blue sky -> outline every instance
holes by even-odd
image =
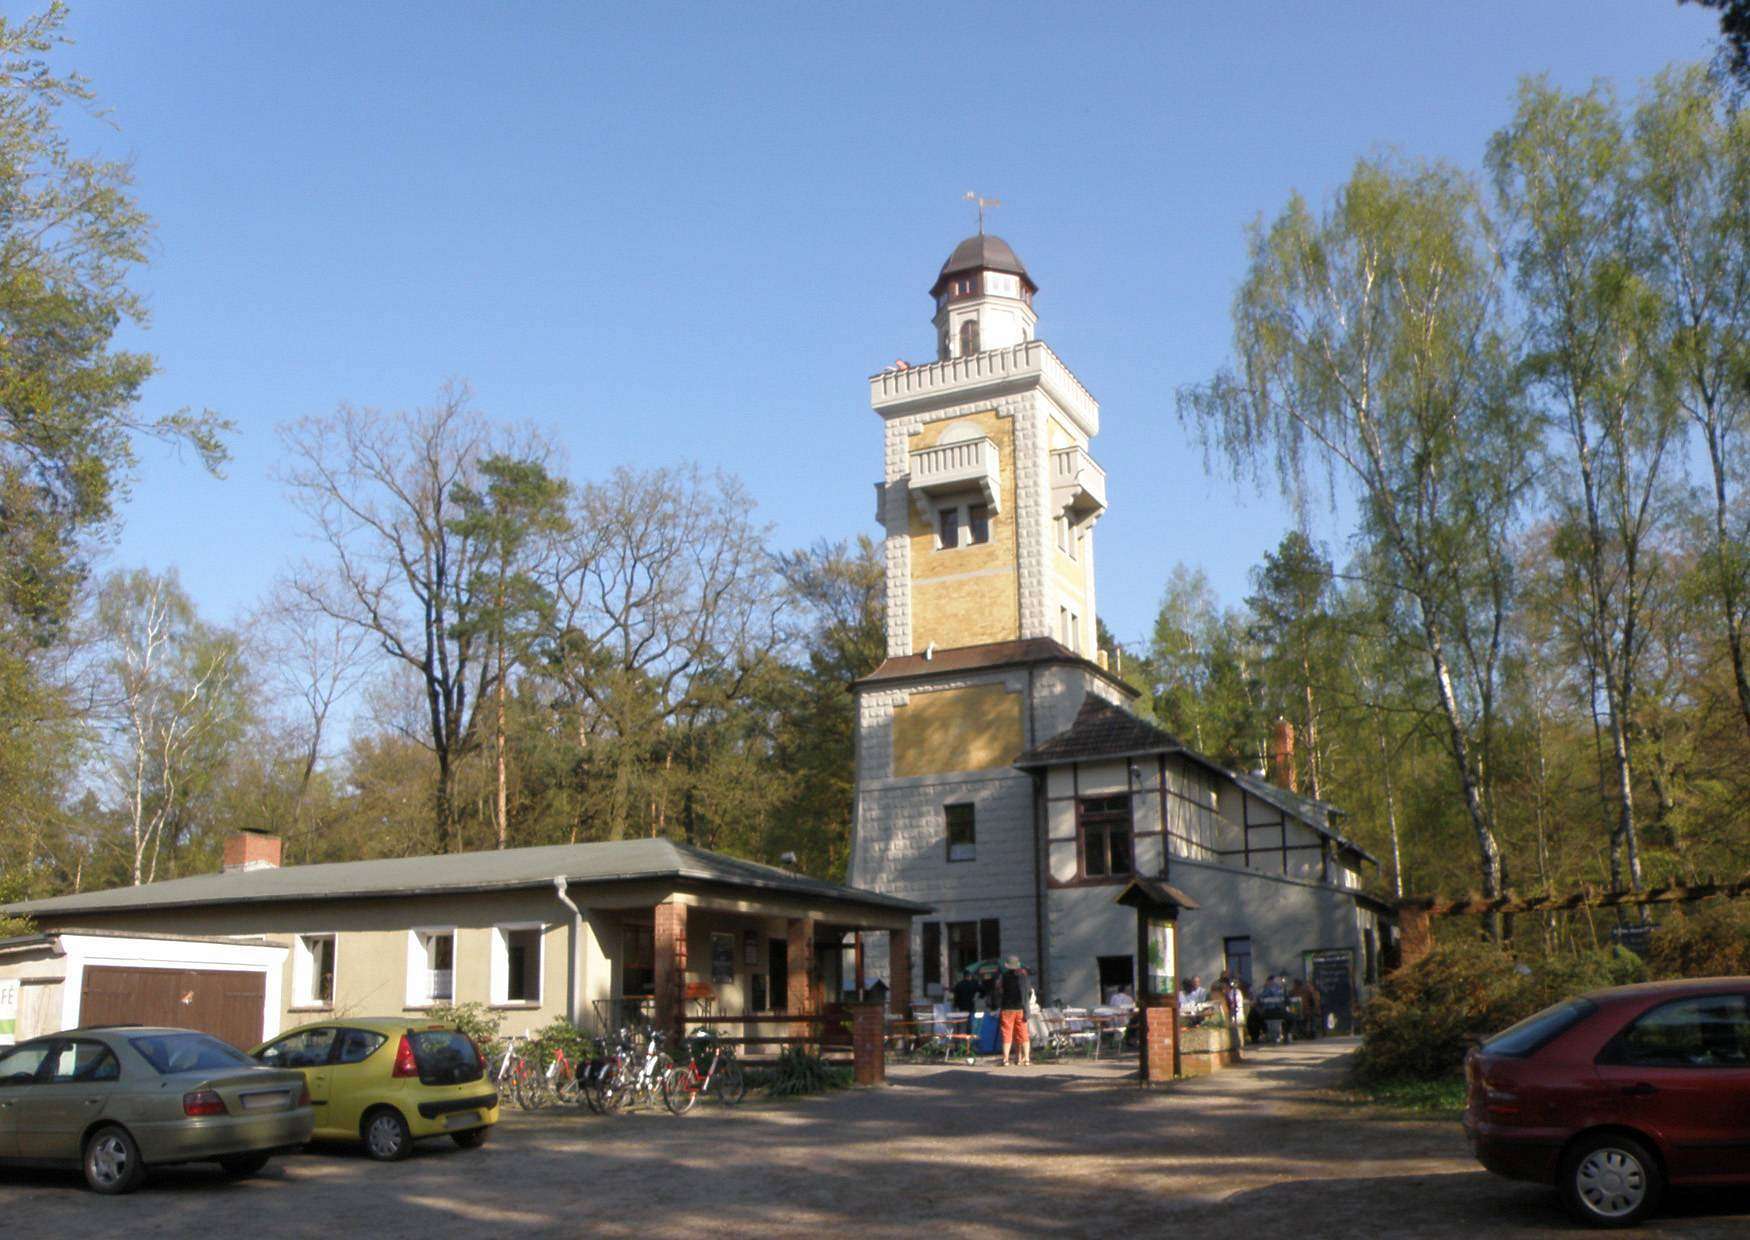
[[[1100,611],[1122,639],[1143,638],[1173,563],[1201,565],[1227,601],[1244,597],[1248,570],[1290,525],[1285,504],[1214,475],[1174,412],[1174,389],[1206,378],[1226,359],[1246,223],[1298,191],[1322,199],[1362,154],[1384,146],[1475,166],[1521,75],[1544,72],[1568,87],[1606,76],[1629,88],[1668,62],[1711,55],[1714,15],[1665,0],[1476,0],[1471,2],[839,5],[75,3],[67,61],[90,77],[120,130],[77,124],[80,143],[133,157],[140,198],[159,223],[152,266],[139,276],[154,313],[143,343],[161,359],[142,412],[209,406],[238,423],[229,477],[210,481],[193,461],[149,445],[110,564],[176,566],[206,613],[225,620],[248,608],[304,546],[274,474],[277,425],[343,402],[401,408],[427,402],[446,376],[467,378],[486,412],[550,429],[578,477],[692,458],[742,475],[785,547],[868,532],[881,444],[865,378],[893,359],[931,357],[929,286],[943,257],[973,226],[964,190],[1001,197],[990,227],[1013,243],[1039,284],[1040,332],[1101,401],[1111,509],[1099,525]]]

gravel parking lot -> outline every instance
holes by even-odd
[[[954,1236],[1109,1235],[1133,1228],[1192,1228],[1211,1235],[1573,1236],[1548,1192],[1498,1180],[1475,1168],[1455,1123],[1401,1120],[1348,1102],[1335,1092],[1348,1042],[1260,1050],[1247,1067],[1150,1093],[1123,1079],[1135,1062],[1008,1069],[993,1067],[896,1067],[891,1087],[785,1104],[753,1103],[732,1113],[710,1105],[680,1120],[659,1112],[609,1119],[565,1112],[509,1116],[484,1149],[468,1153],[436,1142],[405,1163],[381,1166],[350,1150],[320,1150],[277,1160],[259,1178],[233,1184],[205,1167],[163,1171],[131,1198],[104,1199],[83,1191],[74,1175],[0,1171],[0,1215],[24,1236],[487,1236],[591,1233],[597,1235],[915,1235],[922,1227]],[[1641,1235],[1742,1236],[1750,1225],[1750,1193],[1686,1195]]]

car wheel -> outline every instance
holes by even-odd
[[[254,1153],[223,1158],[218,1161],[224,1173],[232,1176],[243,1177],[254,1175],[266,1167],[272,1156],[267,1153]]]
[[[119,1127],[109,1126],[98,1130],[87,1141],[83,1157],[83,1169],[87,1185],[96,1192],[113,1195],[127,1193],[138,1187],[144,1176],[144,1167],[138,1147],[131,1135]]]
[[[450,1134],[453,1140],[458,1147],[465,1149],[476,1149],[483,1145],[486,1141],[490,1132],[490,1127],[482,1127]]]
[[[1605,1133],[1584,1139],[1573,1147],[1563,1160],[1560,1186],[1565,1205],[1575,1220],[1596,1226],[1625,1227],[1641,1221],[1655,1208],[1663,1189],[1663,1174],[1656,1160],[1641,1142],[1623,1134]]]
[[[404,1118],[394,1108],[380,1107],[368,1113],[363,1120],[363,1135],[367,1151],[375,1160],[389,1162],[406,1158],[412,1150],[412,1135]]]

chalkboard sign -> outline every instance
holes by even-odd
[[[714,983],[733,983],[735,976],[735,967],[736,939],[733,934],[723,933],[714,933],[711,937],[711,957],[712,979]]]

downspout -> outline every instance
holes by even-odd
[[[579,1024],[581,1013],[578,990],[577,957],[581,932],[582,912],[568,895],[568,880],[563,876],[554,876],[553,883],[558,900],[570,910],[573,916],[568,936],[567,975],[568,1018],[574,1026]]]
[[[1047,826],[1045,796],[1046,774],[1030,772],[1035,810],[1034,815],[1034,883],[1036,936],[1037,988],[1042,1006],[1046,1004],[1049,995],[1046,944],[1046,908],[1043,867],[1044,838]],[[1028,714],[1026,746],[1030,749],[1037,746],[1035,706],[1035,684],[1036,664],[1028,666]]]

